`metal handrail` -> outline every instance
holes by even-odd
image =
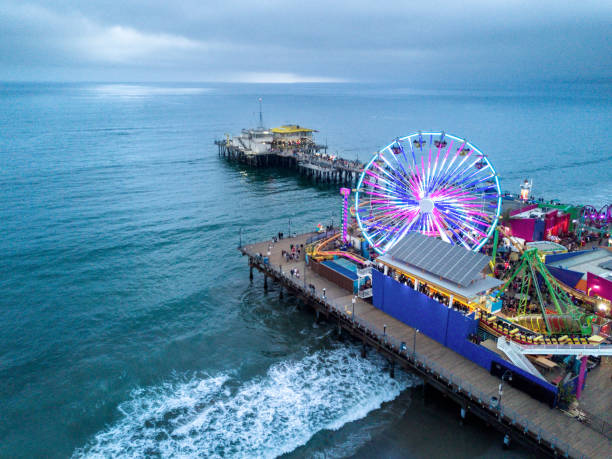
[[[531,345],[518,345],[523,353],[531,355],[541,354],[548,355],[546,354],[574,355],[578,355],[582,354],[587,355],[612,355],[612,345],[593,344],[589,345],[581,344],[554,344],[550,345],[546,344],[545,344],[535,346]]]
[[[267,240],[271,243],[270,236],[270,232],[258,229],[254,229],[247,231],[241,228],[237,236],[241,244],[237,244],[239,249],[248,245],[264,242]],[[315,229],[311,223],[296,224],[292,222],[291,227],[291,234],[305,234],[316,233]],[[284,238],[289,239],[292,235],[286,234]]]

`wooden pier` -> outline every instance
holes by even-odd
[[[254,268],[264,274],[263,287],[267,290],[269,281],[274,281],[280,287],[280,296],[284,291],[290,291],[314,309],[316,320],[323,319],[336,324],[338,333],[347,333],[362,343],[362,356],[366,356],[367,349],[374,349],[388,359],[392,376],[396,367],[418,374],[427,385],[441,392],[458,405],[458,415],[462,418],[476,416],[500,432],[500,439],[516,441],[548,457],[576,457],[611,458],[612,442],[599,431],[555,409],[504,383],[502,401],[498,406],[491,403],[492,397],[497,397],[500,380],[481,367],[414,329],[386,314],[359,297],[353,304],[353,295],[312,271],[302,260],[286,262],[281,251],[290,251],[290,245],[308,244],[317,234],[310,233],[276,241],[266,241],[240,247],[241,254],[248,256],[251,280]],[[299,278],[291,273],[292,268],[299,270]]]
[[[309,178],[316,182],[341,183],[354,183],[358,178],[363,168],[363,164],[359,161],[340,158],[331,159],[328,155],[321,155],[317,152],[327,147],[320,145],[313,145],[306,148],[297,148],[293,151],[279,150],[272,150],[265,152],[254,153],[233,144],[226,140],[218,140],[214,142],[218,149],[218,155],[230,161],[248,165],[252,167],[280,167],[295,170],[301,175]]]

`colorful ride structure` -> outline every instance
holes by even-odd
[[[594,316],[575,305],[573,299],[578,298],[551,275],[536,248],[527,249],[497,225],[501,211],[501,191],[498,177],[488,158],[472,144],[458,137],[439,132],[413,134],[397,139],[374,155],[365,167],[357,183],[354,206],[349,201],[351,190],[342,187],[342,230],[308,245],[307,253],[313,261],[322,262],[339,257],[347,258],[357,265],[356,273],[367,271],[372,263],[351,246],[360,235],[380,256],[393,252],[394,246],[401,247],[412,233],[420,233],[472,251],[479,251],[494,233],[491,267],[493,273],[500,230],[521,254],[520,263],[498,292],[482,294],[480,301],[463,305],[478,318],[480,331],[523,345],[591,345]],[[420,283],[439,296],[447,290],[438,290],[428,281],[421,279]],[[451,290],[449,304],[458,299],[458,293]],[[351,216],[356,217],[356,224],[350,221]],[[506,307],[501,310],[500,299]]]
[[[612,204],[609,204],[597,210],[593,206],[587,205],[582,208],[581,216],[586,224],[597,227],[602,226],[606,226],[612,223]]]
[[[599,210],[590,205],[582,207],[578,221],[579,225],[578,236],[579,240],[582,240],[583,232],[588,231],[603,234],[612,230],[612,204],[601,207]]]
[[[581,236],[584,230],[590,230],[599,233],[604,233],[612,229],[612,204],[605,205],[598,210],[594,207],[590,205],[584,206],[581,211],[579,221],[580,226],[579,237]]]
[[[503,296],[506,301],[514,301],[516,305],[516,316],[510,319],[510,321],[535,332],[549,335],[570,335],[589,336],[593,333],[591,324],[594,317],[575,306],[570,297],[558,283],[554,276],[552,276],[538,255],[537,249],[529,249],[523,253],[520,262],[514,272],[496,295],[497,299]],[[514,293],[514,298],[508,298],[510,293]]]
[[[356,254],[346,250],[329,248],[328,246],[336,241],[340,238],[344,238],[344,231],[341,233],[336,233],[327,238],[314,242],[307,247],[306,252],[311,258],[317,261],[328,260],[338,257],[346,258],[354,262],[363,267],[369,265],[369,261],[362,257]]]
[[[429,236],[437,236],[447,242],[460,245],[470,250],[479,251],[495,230],[501,210],[501,191],[498,177],[488,158],[472,144],[461,138],[442,132],[416,133],[399,138],[375,154],[365,167],[358,181],[355,198],[355,212],[359,226],[364,237],[379,254],[384,254],[411,231],[416,231]]]

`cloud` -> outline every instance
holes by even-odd
[[[206,51],[210,46],[204,42],[173,34],[160,32],[147,33],[130,26],[120,24],[102,25],[76,12],[61,14],[41,6],[24,3],[0,11],[0,17],[9,29],[5,34],[12,35],[21,42],[21,47],[29,47],[45,50],[52,56],[61,56],[75,61],[132,64],[138,62],[166,61],[174,57],[190,53]],[[33,42],[35,38],[44,38],[38,43]]]
[[[181,53],[206,50],[206,44],[180,36],[165,33],[149,34],[141,32],[133,28],[119,25],[104,27],[90,25],[88,34],[78,36],[73,43],[75,49],[81,53],[84,58],[115,63],[128,63],[134,60],[143,61],[148,61],[152,59],[166,59]]]
[[[21,79],[91,79],[113,81],[194,81],[309,82],[375,81],[430,85],[485,83],[504,84],[509,82],[581,77],[586,78],[604,78],[612,76],[612,2],[589,1],[571,2],[508,0],[503,2],[434,0],[426,5],[412,0],[395,0],[374,4],[369,0],[313,0],[307,4],[282,0],[208,0],[184,0],[176,4],[162,0],[98,0],[94,2],[71,0],[0,0],[0,78]]]

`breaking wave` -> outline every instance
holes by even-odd
[[[273,365],[265,375],[241,382],[229,374],[222,374],[172,383],[134,391],[130,399],[119,406],[122,418],[97,435],[84,448],[76,450],[73,457],[126,456],[274,457],[289,452],[304,444],[319,431],[324,429],[337,430],[347,423],[365,417],[369,412],[394,399],[417,379],[399,372],[393,380],[383,369],[384,362],[378,359],[361,359],[357,349],[338,348],[318,351],[298,361],[288,361]]]

